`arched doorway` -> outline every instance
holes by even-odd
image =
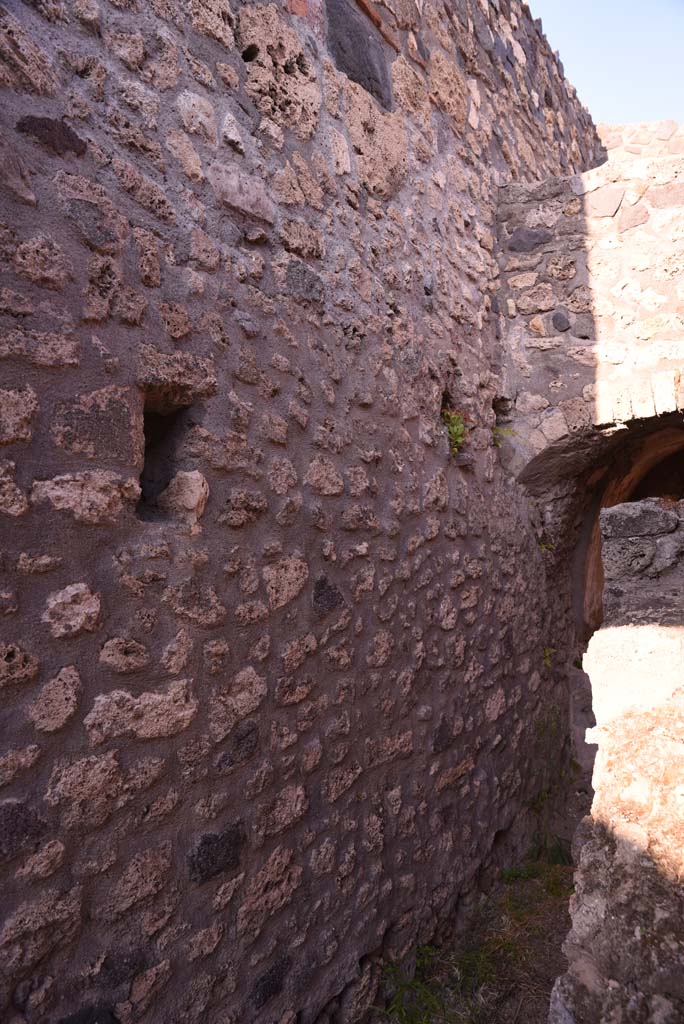
[[[580,544],[576,553],[575,580],[582,593],[582,638],[586,643],[603,620],[603,600],[604,574],[602,561],[599,517],[601,509],[650,497],[676,501],[684,497],[684,418],[680,413],[670,416],[632,422],[611,439],[603,457],[589,477],[588,485],[594,484],[594,491],[587,511]]]

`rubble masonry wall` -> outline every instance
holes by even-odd
[[[526,497],[501,467],[493,427],[503,358],[493,316],[497,185],[579,172],[600,159],[597,135],[527,7],[517,2],[438,2],[234,4],[221,0],[17,0],[0,6],[0,245],[4,270],[0,298],[1,733],[0,822],[4,922],[0,929],[0,1015],[14,1024],[89,1021],[260,1024],[358,1021],[375,998],[382,959],[401,957],[462,905],[512,823],[518,844],[530,837],[532,800],[551,783],[564,752],[566,685],[543,652],[564,649],[548,605],[543,562]],[[464,415],[468,437],[460,457],[452,456],[440,414],[443,402]]]

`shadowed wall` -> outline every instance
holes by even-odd
[[[0,7],[2,325],[0,410],[3,615],[0,841],[4,881],[0,998],[4,1018],[19,1022],[351,1022],[361,1018],[375,997],[383,958],[398,959],[469,903],[498,833],[498,857],[524,849],[535,826],[530,806],[567,760],[566,625],[548,606],[545,570],[526,495],[503,470],[493,431],[501,365],[494,312],[497,186],[510,180],[580,172],[600,158],[597,135],[527,9],[516,2],[399,4],[234,4],[224,1],[42,0]],[[453,456],[440,413],[445,400],[464,417],[468,443]],[[347,17],[355,46],[343,45]]]

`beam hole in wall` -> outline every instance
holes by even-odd
[[[188,407],[161,410],[146,403],[143,413],[144,447],[144,463],[140,477],[141,495],[137,508],[138,518],[147,521],[169,518],[159,504],[159,497],[164,491],[179,468],[178,455],[183,439],[192,425],[192,409]]]
[[[496,396],[492,402],[492,407],[495,414],[497,426],[512,422],[514,404],[513,400],[504,396]]]

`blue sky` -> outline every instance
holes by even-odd
[[[611,123],[668,119],[684,122],[684,0],[528,0],[534,17],[542,17],[545,33],[553,50],[559,50],[567,78],[576,86],[581,101],[589,108],[595,121]]]

